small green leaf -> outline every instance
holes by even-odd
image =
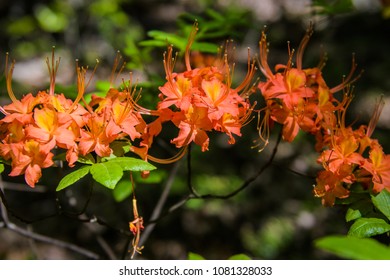
[[[46,6],[39,6],[36,10],[36,18],[39,24],[44,31],[51,32],[60,32],[66,29],[68,25],[68,20],[67,16],[62,12],[64,11],[57,11],[53,10]]]
[[[111,143],[110,146],[113,151],[113,155],[114,155],[117,157],[123,157],[125,153],[129,152],[131,144],[129,142],[119,141],[115,141]]]
[[[218,45],[210,43],[204,42],[194,42],[192,46],[192,50],[194,50],[207,53],[217,53],[219,48]]]
[[[373,239],[369,238],[360,238],[349,236],[329,236],[316,240],[315,243],[316,247],[332,253],[340,257],[345,259],[368,260],[390,260],[390,248],[384,245]]]
[[[123,175],[123,171],[121,167],[121,166],[116,163],[109,161],[105,162],[104,162],[92,165],[90,171],[94,180],[106,187],[110,189],[114,189],[117,184],[122,177]]]
[[[184,38],[177,35],[157,30],[152,30],[148,32],[149,36],[154,38],[156,40],[151,40],[154,41],[160,41],[161,43],[165,43],[165,47],[169,44],[171,44],[180,49],[180,50],[184,50],[187,44],[187,37]]]
[[[346,216],[346,221],[349,222],[357,219],[363,217],[374,217],[375,213],[373,213],[374,208],[370,199],[363,199],[353,203],[347,211]]]
[[[355,220],[362,217],[361,211],[358,209],[348,208],[345,219],[346,219],[347,222],[351,222],[349,221]]]
[[[64,177],[62,179],[59,183],[58,188],[57,186],[56,191],[59,191],[73,184],[78,181],[89,173],[91,166],[89,165],[85,166],[83,166],[80,168],[68,174]]]
[[[80,155],[79,154],[78,161],[79,162],[85,164],[90,164],[90,165],[95,163],[95,159],[94,158],[91,154],[88,154],[84,156]]]
[[[113,191],[113,195],[116,202],[121,202],[123,201],[131,195],[132,193],[131,181],[127,179],[123,179],[119,181],[119,182],[116,186]]]
[[[5,167],[4,169],[4,164],[0,164],[0,174],[4,171]]]
[[[137,182],[141,182],[143,184],[158,184],[162,182],[167,176],[167,174],[166,170],[158,169],[156,169],[156,170],[150,173],[147,177],[148,178],[143,178],[141,174],[139,173],[134,173],[134,178]]]
[[[57,154],[52,158],[53,160],[54,161],[66,161],[66,153],[59,153],[61,154]]]
[[[227,260],[250,260],[252,259],[248,256],[244,254],[237,254],[235,255],[234,255],[228,258],[230,259]]]
[[[376,208],[379,210],[390,220],[390,192],[385,189],[378,194],[376,196],[372,195],[372,201]]]
[[[100,80],[96,82],[95,85],[97,91],[106,92],[110,91],[109,90],[112,86],[112,84],[108,81]]]
[[[353,236],[361,238],[368,237],[385,233],[390,231],[390,226],[387,222],[382,219],[374,218],[361,218],[357,220],[356,220],[352,226],[351,227],[348,233],[349,236]]]
[[[150,171],[156,169],[156,167],[149,163],[143,160],[135,158],[129,157],[118,157],[114,158],[111,158],[107,160],[107,162],[114,163],[118,165],[125,171]]]
[[[198,254],[191,252],[188,253],[188,258],[186,259],[191,260],[204,260],[206,259],[202,256]]]

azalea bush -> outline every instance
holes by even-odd
[[[95,91],[89,92],[99,67],[91,69],[76,64],[76,84],[70,98],[56,89],[60,86],[56,80],[61,62],[54,49],[46,62],[50,81],[48,89],[19,95],[14,93],[12,77],[16,63],[7,54],[5,66],[5,85],[11,102],[0,107],[1,117],[0,169],[8,178],[23,177],[27,188],[34,188],[44,179],[46,170],[59,170],[61,175],[52,187],[59,193],[76,187],[85,180],[93,181],[97,186],[111,190],[118,201],[128,201],[131,217],[119,231],[132,239],[126,247],[125,257],[138,257],[148,245],[147,238],[162,215],[162,208],[168,197],[170,189],[169,183],[147,221],[141,213],[146,211],[138,186],[157,175],[167,166],[175,166],[169,173],[175,175],[177,165],[185,160],[188,172],[184,176],[188,192],[182,199],[166,210],[168,216],[187,203],[211,199],[226,201],[241,194],[272,167],[281,145],[293,145],[301,136],[309,139],[315,172],[312,183],[305,186],[305,192],[312,194],[323,207],[343,207],[347,209],[345,217],[350,226],[346,236],[331,236],[316,241],[317,246],[346,258],[389,259],[388,236],[390,229],[390,156],[385,151],[380,141],[374,137],[374,132],[384,106],[384,96],[377,96],[369,122],[357,125],[348,119],[348,109],[354,101],[355,85],[362,76],[362,70],[356,65],[357,55],[352,55],[349,74],[339,77],[339,84],[330,84],[324,72],[327,59],[325,54],[319,56],[317,63],[305,67],[305,54],[314,32],[313,24],[309,23],[301,41],[295,46],[288,42],[284,58],[273,57],[272,42],[269,38],[273,27],[260,30],[258,49],[247,49],[245,64],[239,66],[235,61],[235,42],[228,41],[220,47],[208,40],[213,28],[223,21],[218,13],[208,12],[215,25],[204,23],[206,31],[202,30],[202,21],[192,19],[192,24],[181,22],[182,35],[174,35],[160,31],[149,32],[152,38],[139,44],[145,48],[167,48],[162,53],[163,76],[148,84],[142,84],[130,73],[124,75],[126,66],[119,52],[114,60],[110,78]],[[214,143],[222,140],[226,146],[240,146],[247,131],[253,143],[240,149],[253,156],[265,158],[248,178],[240,178],[239,182],[228,190],[205,192],[194,181],[193,155],[215,154]],[[69,216],[105,224],[99,217],[85,217],[89,197],[83,209]],[[2,189],[1,194],[4,210],[13,213]],[[371,254],[361,241],[378,248],[377,254]],[[172,155],[166,157],[155,154],[162,146]],[[224,37],[230,34],[220,33],[213,34],[214,38]],[[60,204],[57,208],[58,213],[65,213]],[[4,218],[4,227],[13,228]],[[237,76],[237,68],[246,70]],[[219,161],[230,155],[219,155]]]

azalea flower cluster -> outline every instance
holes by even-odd
[[[390,190],[390,155],[386,155],[383,150],[377,139],[372,139],[371,136],[384,104],[381,98],[376,106],[372,117],[368,126],[362,124],[357,130],[350,127],[345,127],[344,122],[344,111],[339,122],[339,126],[330,133],[324,136],[324,144],[328,147],[320,153],[318,161],[325,169],[320,171],[316,179],[317,183],[313,191],[317,197],[321,197],[324,205],[333,205],[336,198],[346,198],[351,194],[349,189],[353,183],[360,183],[366,188],[372,187],[373,193],[378,193],[385,189]]]
[[[289,50],[289,59],[286,65],[277,64],[273,73],[267,62],[268,50],[266,35],[263,31],[260,43],[260,69],[267,79],[257,85],[266,103],[264,110],[264,118],[260,125],[260,138],[264,141],[268,140],[269,126],[274,122],[280,123],[283,127],[282,134],[284,139],[289,142],[293,141],[300,130],[315,135],[317,141],[315,149],[320,153],[318,161],[325,168],[318,173],[314,190],[315,195],[322,198],[322,204],[330,206],[334,204],[336,198],[346,198],[351,193],[349,189],[353,183],[359,182],[368,187],[373,183],[373,192],[379,192],[386,187],[390,192],[390,155],[385,155],[378,141],[370,138],[378,120],[384,102],[378,103],[373,116],[368,126],[362,126],[356,130],[345,126],[345,112],[351,101],[350,86],[359,76],[352,78],[357,66],[353,60],[351,71],[340,85],[331,88],[326,84],[321,72],[324,65],[323,59],[317,67],[304,69],[302,65],[303,53],[312,33],[312,26],[310,26],[297,50],[295,64],[293,62],[294,50]],[[333,95],[340,91],[344,92],[340,101]]]
[[[35,97],[30,93],[26,95],[20,100],[16,99],[11,86],[12,75],[14,64],[9,69],[6,77],[8,93],[13,102],[1,108],[1,112],[5,115],[0,121],[1,136],[0,155],[2,159],[11,163],[12,170],[9,176],[25,175],[25,180],[29,186],[34,187],[42,175],[42,168],[47,168],[54,165],[54,150],[66,150],[65,158],[70,167],[74,166],[79,157],[94,152],[100,157],[109,156],[112,152],[110,145],[113,141],[127,136],[132,140],[141,136],[140,132],[145,126],[141,115],[133,110],[130,94],[127,90],[119,92],[113,89],[108,92],[105,98],[93,97],[90,103],[83,107],[79,102],[83,97],[86,85],[85,80],[86,68],[77,67],[78,85],[78,95],[74,101],[68,99],[62,94],[55,94],[55,77],[59,62],[55,60],[53,51],[52,62],[47,61],[50,75],[50,89],[46,91],[39,91]]]
[[[250,57],[248,52],[248,71],[246,76],[238,87],[232,89],[232,73],[228,61],[227,53],[225,52],[222,58],[216,60],[215,65],[196,68],[192,69],[190,63],[190,48],[198,28],[195,26],[190,37],[185,54],[185,71],[180,73],[173,72],[176,59],[172,56],[172,46],[170,46],[164,56],[164,62],[167,82],[160,88],[160,101],[157,108],[158,119],[151,125],[155,130],[160,131],[162,122],[171,121],[179,130],[178,136],[171,141],[178,148],[186,147],[189,143],[193,142],[200,146],[203,152],[208,150],[209,142],[208,132],[213,130],[224,133],[229,137],[228,143],[232,144],[236,143],[233,135],[241,136],[241,127],[245,125],[254,107],[249,103],[248,98],[254,91],[254,87],[250,84],[255,72],[255,63],[251,61]]]

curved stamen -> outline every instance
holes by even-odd
[[[380,117],[380,116],[385,104],[383,95],[382,94],[377,102],[376,102],[373,113],[370,120],[366,133],[367,136],[370,137],[375,129],[376,126]]]
[[[361,77],[363,70],[354,78],[352,79],[354,73],[357,67],[357,65],[355,61],[355,54],[352,54],[352,66],[348,76],[343,78],[343,82],[337,86],[334,87],[330,89],[330,92],[333,93],[337,92],[343,89],[350,84],[351,84]]]
[[[187,147],[189,146],[185,146],[174,156],[170,158],[166,159],[161,159],[154,157],[150,155],[147,155],[148,160],[158,163],[163,164],[170,164],[175,162],[181,159],[186,153],[188,148]]]
[[[14,103],[18,101],[14,94],[14,93],[12,89],[12,76],[15,65],[15,61],[12,61],[12,62],[9,68],[8,67],[9,55],[8,51],[6,54],[6,59],[5,72],[7,91],[10,98]]]
[[[313,33],[313,25],[311,22],[310,24],[303,39],[302,40],[298,48],[296,59],[297,69],[300,70],[302,69],[302,64],[303,54],[306,47]]]
[[[195,40],[195,37],[197,33],[198,29],[198,23],[196,20],[195,22],[192,29],[190,34],[188,40],[185,51],[185,63],[187,71],[189,71],[191,70],[190,59],[190,50],[192,45]]]
[[[262,33],[261,39],[259,43],[260,55],[260,69],[263,74],[268,78],[270,79],[274,77],[274,75],[270,68],[268,64],[268,52],[269,52],[267,40],[266,35],[264,30]]]
[[[258,151],[260,152],[264,150],[269,143],[270,131],[270,123],[271,113],[269,108],[267,107],[266,107],[258,111],[258,123],[257,128],[259,132],[259,139],[258,139],[253,142],[257,143],[251,148],[255,148],[260,147]],[[262,111],[265,110],[265,113],[263,118],[261,121],[260,115],[261,111]]]
[[[115,82],[124,69],[126,65],[126,62],[122,61],[122,57],[119,50],[118,50],[115,58],[112,70],[110,77],[110,87],[114,87]],[[118,69],[118,73],[117,70],[120,65],[119,71]]]
[[[240,85],[236,88],[237,92],[244,90],[244,94],[247,94],[247,89],[249,84],[253,78],[255,73],[257,69],[255,65],[255,61],[253,60],[251,60],[250,53],[250,48],[248,48],[248,59],[247,72],[245,77]]]

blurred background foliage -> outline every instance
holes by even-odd
[[[100,63],[88,93],[104,93],[108,86],[112,65],[118,50],[127,66],[121,78],[128,79],[130,70],[142,91],[142,105],[151,108],[156,105],[159,86],[164,83],[162,56],[168,44],[173,44],[179,55],[176,67],[179,72],[183,66],[180,59],[195,19],[199,24],[199,32],[193,47],[193,62],[201,64],[212,59],[219,47],[229,40],[234,40],[235,79],[242,77],[247,66],[247,47],[256,56],[261,31],[266,24],[270,47],[270,65],[287,62],[287,41],[297,48],[309,22],[314,22],[315,30],[304,57],[304,66],[316,66],[323,51],[327,52],[329,58],[324,69],[324,77],[330,86],[340,84],[343,76],[349,72],[352,54],[355,53],[359,68],[365,71],[353,90],[356,97],[351,106],[349,123],[367,123],[376,98],[383,93],[388,104],[390,89],[390,46],[389,1],[363,0],[263,0],[203,0],[199,1],[183,0],[168,1],[146,0],[34,0],[0,1],[0,64],[4,65],[5,52],[10,52],[11,57],[16,60],[13,83],[16,93],[21,95],[47,88],[49,78],[44,60],[54,45],[56,54],[62,58],[57,77],[57,92],[63,92],[70,97],[75,93],[75,58],[92,69],[98,59]],[[331,234],[346,234],[347,228],[343,207],[323,208],[319,200],[312,196],[312,187],[317,168],[312,138],[301,133],[292,144],[282,142],[274,163],[251,186],[229,199],[194,199],[188,201],[175,211],[167,212],[188,194],[188,171],[185,160],[173,166],[158,165],[158,170],[147,180],[137,177],[137,198],[141,214],[147,223],[170,178],[175,175],[168,199],[141,256],[147,259],[184,259],[191,252],[207,259],[225,259],[241,253],[256,259],[318,259],[335,257],[313,247],[313,240]],[[14,220],[31,231],[70,242],[95,252],[102,258],[127,258],[127,245],[131,236],[124,234],[132,217],[129,182],[124,179],[113,192],[84,180],[60,193],[54,192],[58,182],[67,170],[46,169],[40,186],[33,190],[21,185],[23,178],[8,178],[3,172],[3,182],[8,205],[24,221]],[[228,145],[225,137],[211,134],[210,151],[203,153],[194,146],[192,150],[192,184],[198,193],[224,195],[238,188],[248,177],[252,176],[269,157],[279,126],[275,128],[270,146],[262,154],[251,148],[257,136],[255,120],[243,129],[244,136],[233,146]],[[7,259],[74,259],[86,257],[43,242],[35,242],[0,227],[0,258]],[[386,105],[374,136],[380,139],[386,153],[389,153],[390,106]],[[168,141],[173,137],[168,133],[158,140],[154,153],[162,157],[168,157],[175,151]],[[0,104],[8,104],[4,75],[0,82]],[[82,211],[87,222],[96,217],[105,222],[100,224],[80,221],[81,216],[68,214]],[[62,212],[58,213],[58,203]]]

